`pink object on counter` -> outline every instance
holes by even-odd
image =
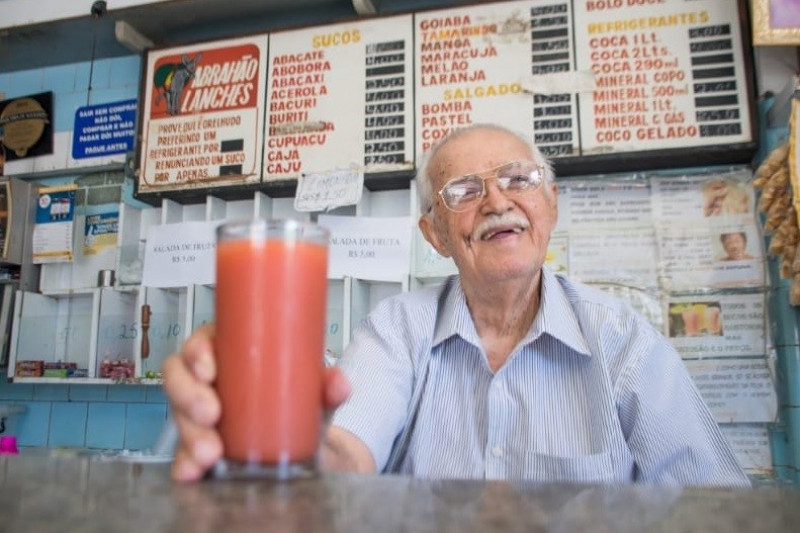
[[[4,436],[0,438],[0,454],[18,454],[19,452],[17,445],[16,437],[12,436]]]

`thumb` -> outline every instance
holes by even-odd
[[[347,379],[340,369],[336,367],[325,368],[324,387],[324,402],[326,409],[333,410],[343,403],[349,396],[351,392],[351,387]]]

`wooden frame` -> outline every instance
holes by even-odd
[[[789,21],[791,25],[782,24],[778,26],[773,25],[772,16],[773,8],[782,9],[785,4],[788,8],[788,4],[794,0],[751,0],[753,39],[753,45],[800,45],[800,15],[796,16],[796,20]]]

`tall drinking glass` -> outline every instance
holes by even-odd
[[[221,224],[217,231],[215,310],[215,353],[217,368],[216,390],[221,400],[222,412],[218,427],[224,445],[224,458],[213,472],[219,477],[266,477],[284,479],[314,475],[322,427],[323,362],[327,288],[328,231],[318,225],[292,220],[251,220]]]

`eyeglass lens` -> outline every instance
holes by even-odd
[[[486,173],[493,174],[485,178],[478,174],[469,175],[452,180],[443,187],[441,194],[446,206],[452,210],[464,209],[470,204],[482,198],[485,192],[485,180],[494,177],[497,181],[499,188],[504,191],[517,192],[537,187],[541,184],[542,178],[541,167],[531,162],[512,162]]]

